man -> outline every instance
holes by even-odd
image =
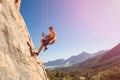
[[[39,55],[39,54],[44,47],[44,51],[46,51],[48,49],[47,46],[48,45],[55,43],[56,39],[56,32],[55,32],[53,27],[51,27],[53,26],[49,27],[49,32],[51,32],[47,35],[46,36],[43,32],[42,35],[43,38],[45,38],[40,41],[41,43],[41,45],[37,52],[34,54],[38,55]]]

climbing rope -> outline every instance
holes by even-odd
[[[47,26],[48,26],[48,0],[42,0],[42,28],[41,26],[42,29],[40,30],[44,31],[44,27]],[[41,55],[43,54],[40,54],[41,60],[42,58],[43,63],[47,63],[46,62],[43,56]],[[41,36],[41,38],[42,38],[42,37]]]
[[[44,25],[45,23],[44,21],[45,19],[44,15],[45,16],[44,14],[45,12],[44,9],[45,11],[44,6],[44,0],[42,0],[42,24],[41,29],[43,32],[44,28],[42,28],[46,25]]]
[[[48,26],[48,0],[46,0],[46,26]]]
[[[41,53],[40,56],[43,62],[43,64],[46,63],[46,62],[43,56],[42,55]]]
[[[42,29],[40,30],[44,31],[44,27],[47,26],[48,26],[48,0],[42,0],[42,28],[41,26]]]

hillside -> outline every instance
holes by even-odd
[[[55,59],[57,60],[49,61],[43,65],[47,66],[55,66],[64,65],[65,64],[65,60],[63,59]]]
[[[88,59],[89,58],[90,58],[103,53],[107,51],[106,50],[102,50],[100,51],[99,51],[95,53],[91,54],[86,52],[83,52],[75,56],[71,56],[71,57],[65,60],[66,59],[59,59],[51,61],[48,61],[46,64],[45,62],[45,66],[49,68],[52,67],[61,67],[68,66],[78,63],[82,62]]]
[[[88,70],[88,68],[93,69],[101,68],[113,66],[120,66],[119,63],[120,65],[120,44],[118,44],[118,45],[114,47],[108,51],[102,54],[100,54],[96,56],[86,60],[81,63],[78,63],[69,67],[62,68],[59,70],[67,70],[68,71],[72,69],[83,69],[87,68]]]
[[[81,62],[89,58],[90,56],[91,58],[91,54],[90,54],[86,52],[84,52],[80,53],[80,54],[75,56],[71,56],[71,57],[65,60],[66,59],[59,59],[51,61],[48,61],[46,64],[45,62],[45,66],[62,66],[69,65]]]
[[[39,57],[32,57],[31,54],[32,53],[35,51],[28,30],[24,21],[19,11],[20,7],[20,4],[21,0],[0,0],[0,80],[47,80],[47,76],[44,67],[41,62],[37,58]],[[39,62],[40,64],[37,63]],[[27,3],[26,4],[27,6]]]

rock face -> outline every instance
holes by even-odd
[[[47,76],[45,70],[44,71],[44,66],[40,64],[38,64],[35,57],[31,57],[31,52],[33,52],[35,51],[30,36],[23,19],[19,11],[20,5],[20,0],[0,0],[0,80],[47,80]]]

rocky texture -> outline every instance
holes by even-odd
[[[43,65],[38,64],[35,57],[31,57],[31,52],[33,52],[35,51],[29,34],[23,19],[19,11],[20,5],[20,0],[0,0],[0,80],[47,80],[47,76],[45,72],[44,67]],[[31,50],[30,48],[31,46]],[[31,45],[28,45],[29,44]]]

